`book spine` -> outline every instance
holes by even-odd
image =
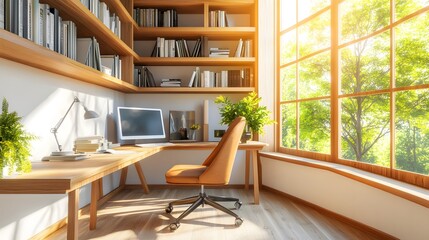
[[[0,0],[0,29],[5,29],[5,0]]]

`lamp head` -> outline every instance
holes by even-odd
[[[91,119],[98,118],[99,116],[97,112],[90,110],[89,110],[84,106],[85,111],[84,115],[84,119]]]

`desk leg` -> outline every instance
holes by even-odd
[[[122,187],[124,187],[126,182],[127,177],[128,167],[124,167],[126,168],[123,168],[121,172],[120,185]]]
[[[67,233],[67,239],[70,240],[74,240],[78,239],[78,219],[79,199],[79,188],[68,193],[68,212]]]
[[[134,163],[134,165],[138,174],[138,175],[140,179],[141,185],[142,183],[142,189],[143,187],[144,191],[146,194],[149,193],[149,188],[148,188],[146,180],[143,172],[141,168],[141,166],[139,162],[135,162],[137,163]]]
[[[245,190],[249,190],[249,177],[250,173],[249,175],[250,169],[250,151],[246,150],[248,151],[245,151],[246,156],[245,157]]]
[[[90,212],[90,218],[89,229],[92,230],[96,229],[97,217],[97,207],[98,203],[99,195],[100,180],[96,180],[91,183],[91,193]]]
[[[257,150],[252,150],[253,171],[254,191],[254,202],[255,204],[259,204],[259,180],[258,167],[258,163]]]

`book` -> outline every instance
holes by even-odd
[[[0,0],[0,29],[5,29],[5,0]]]
[[[46,156],[42,158],[42,161],[77,161],[87,159],[89,158],[89,156],[85,154],[72,154],[72,155],[54,156]]]
[[[189,82],[188,87],[193,87],[194,85],[195,80],[196,76],[196,71],[194,70],[192,74]]]
[[[236,51],[234,57],[241,57],[241,54],[243,45],[243,41],[240,37],[238,44],[237,45]]]

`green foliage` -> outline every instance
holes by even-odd
[[[229,98],[221,95],[216,98],[215,101],[216,104],[220,104],[221,124],[225,124],[229,125],[236,117],[241,116],[246,117],[246,122],[249,128],[254,132],[263,134],[263,128],[265,125],[275,123],[275,121],[269,118],[270,111],[268,110],[266,106],[259,106],[261,99],[254,91],[242,99],[236,103],[232,103]]]
[[[16,112],[9,112],[9,106],[7,100],[4,98],[2,102],[2,112],[0,116],[0,169],[6,166],[9,166],[9,171],[15,170],[18,172],[27,172],[31,171],[31,163],[29,159],[30,153],[29,149],[30,147],[30,141],[35,138],[33,135],[29,134],[25,131],[23,126],[20,122],[21,119]]]
[[[427,6],[428,0],[402,0],[398,1],[380,0],[348,0],[339,2],[339,49],[332,54],[338,57],[339,80],[338,84],[340,97],[338,113],[340,118],[340,157],[423,174],[429,174],[429,88],[425,85],[429,84],[429,12],[421,9]],[[328,107],[323,101],[315,101],[310,98],[322,98],[328,94],[338,94],[329,92],[330,83],[326,77],[330,75],[330,63],[323,53],[312,56],[294,63],[297,57],[304,57],[308,54],[317,53],[316,49],[321,49],[318,40],[323,38],[321,31],[325,25],[324,18],[317,17],[300,25],[297,32],[293,29],[281,37],[280,61],[281,69],[280,75],[281,97],[282,146],[320,152],[324,152],[323,145],[329,146],[329,136],[330,130],[328,122],[331,113],[327,111]],[[396,22],[390,30],[385,27],[390,24],[393,15]],[[391,147],[394,151],[395,164],[391,166]],[[393,132],[395,137],[393,147],[389,139]],[[395,117],[394,130],[390,125],[391,117]],[[396,88],[392,95],[388,94],[390,88]],[[299,54],[295,53],[299,45]],[[393,33],[394,42],[390,41]],[[405,21],[401,21],[405,17],[409,18]]]

